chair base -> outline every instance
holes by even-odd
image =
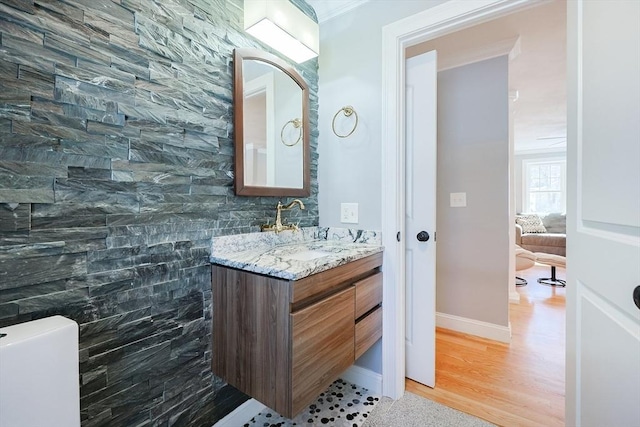
[[[566,281],[561,279],[556,278],[556,268],[555,266],[551,266],[551,277],[549,278],[539,278],[537,281],[538,283],[553,286],[565,287],[566,285]]]
[[[528,283],[526,279],[516,276],[515,286],[526,286]]]

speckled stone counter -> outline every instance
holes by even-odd
[[[251,233],[218,237],[213,237],[210,261],[216,264],[289,280],[297,280],[383,251],[380,232],[337,228],[309,227],[296,231]]]

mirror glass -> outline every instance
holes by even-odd
[[[236,195],[307,196],[309,192],[309,160],[308,89],[303,79],[287,63],[272,55],[252,49],[235,49],[235,104],[236,170],[235,175]]]

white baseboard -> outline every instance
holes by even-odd
[[[344,380],[353,384],[366,388],[375,394],[380,395],[382,394],[382,375],[373,371],[356,365],[353,365],[345,371],[340,377]]]
[[[244,425],[246,423],[265,408],[263,404],[254,399],[249,399],[225,417],[218,421],[213,427],[235,427]]]
[[[486,322],[461,317],[442,313],[436,313],[436,325],[443,328],[502,342],[509,343],[511,340],[511,326],[503,326]]]
[[[520,302],[520,293],[519,293],[516,291],[510,291],[509,294],[509,302],[512,303],[519,304]]]

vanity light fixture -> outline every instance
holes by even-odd
[[[245,31],[296,62],[301,63],[319,55],[319,25],[288,0],[244,0],[244,27]]]

